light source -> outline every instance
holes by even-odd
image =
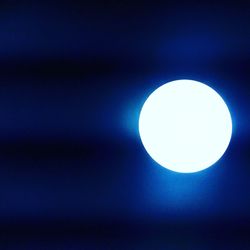
[[[139,131],[142,142],[149,155],[158,163],[164,167],[177,172],[187,173],[196,172],[207,168],[212,165],[221,158],[228,146],[231,138],[232,130],[232,122],[230,113],[227,106],[219,94],[210,87],[200,82],[189,80],[176,80],[163,85],[154,91],[146,100],[141,110],[139,120]]]

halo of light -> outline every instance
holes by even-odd
[[[226,150],[230,141],[232,133],[232,119],[227,105],[218,93],[210,87],[200,82],[189,80],[177,80],[165,84],[156,89],[146,100],[141,110],[139,118],[139,132],[143,145],[150,156],[160,165],[173,171],[185,173],[190,173],[200,171],[209,167],[219,160]]]

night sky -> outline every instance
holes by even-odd
[[[250,4],[243,2],[194,1],[154,3],[135,1],[22,1],[6,1],[0,2],[0,249],[142,249],[250,249],[250,48]],[[223,98],[229,107],[233,121],[233,133],[231,142],[224,156],[212,167],[198,173],[188,174],[176,173],[162,167],[153,161],[142,146],[138,132],[138,121],[140,109],[150,93],[166,82],[183,78],[200,81],[215,89]]]

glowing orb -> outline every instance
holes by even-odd
[[[142,108],[139,119],[139,131],[142,142],[149,155],[160,165],[173,171],[187,173],[196,172],[207,168],[219,160],[226,150],[230,142],[232,131],[232,122],[230,113],[227,106],[219,94],[207,85],[196,81],[188,80],[176,80],[163,85],[154,91],[145,102]]]

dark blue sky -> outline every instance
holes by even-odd
[[[211,243],[209,236],[225,230],[222,241],[232,234],[243,244],[250,226],[250,184],[249,119],[250,105],[249,68],[250,62],[249,5],[244,3],[188,2],[168,2],[151,5],[137,1],[118,2],[110,1],[103,3],[95,1],[80,3],[76,1],[53,2],[45,1],[6,1],[1,4],[0,13],[0,207],[1,231],[6,239],[14,237],[18,241],[22,228],[25,241],[29,241],[43,236],[52,243],[50,236],[65,237],[86,237],[85,247],[104,249],[101,239],[106,239],[105,228],[111,233],[108,237],[114,239],[117,231],[119,240],[110,245],[105,241],[106,247],[117,249],[136,231],[139,238],[123,246],[127,249],[136,246],[147,249],[140,240],[144,233],[150,238],[152,228],[160,231],[160,236],[151,234],[160,250],[165,243],[163,235],[168,234],[167,239],[174,238],[171,244],[178,246],[177,233],[189,231],[191,240],[186,243],[192,247],[197,232],[202,246],[202,229],[207,232],[207,242]],[[156,88],[166,82],[182,78],[192,79],[206,83],[220,93],[230,108],[233,120],[233,137],[227,152],[218,163],[205,171],[193,174],[177,174],[159,166],[150,159],[141,144],[137,127],[139,111],[147,96]],[[150,240],[149,249],[156,249]]]

